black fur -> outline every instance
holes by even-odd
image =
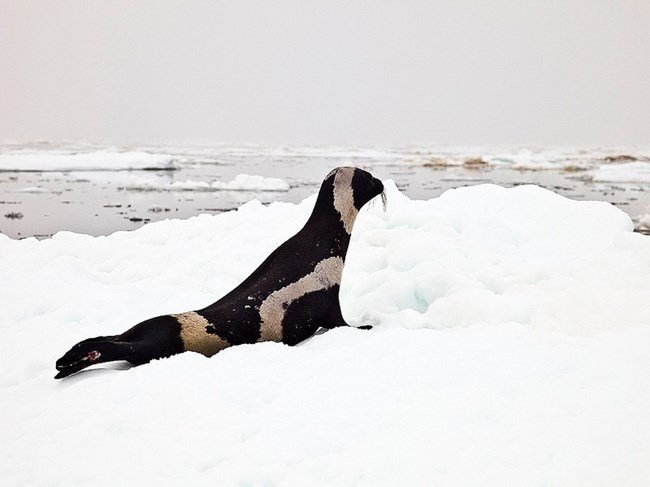
[[[352,202],[357,211],[370,200],[383,192],[383,183],[362,169],[338,168],[329,174],[323,182],[312,214],[303,228],[273,251],[263,263],[235,289],[214,303],[191,314],[208,323],[199,330],[209,338],[212,334],[227,342],[226,346],[263,341],[261,309],[269,296],[313,273],[318,264],[327,261],[343,262],[347,252],[350,236],[334,203],[334,183],[338,173],[349,176],[351,171]],[[182,328],[176,316],[166,315],[144,321],[118,336],[93,338],[80,342],[56,362],[57,378],[63,378],[96,363],[123,360],[138,365],[186,351],[182,335]],[[322,288],[298,296],[282,306],[283,316],[280,322],[282,343],[294,345],[313,335],[320,327],[329,328],[348,326],[341,314],[339,299],[339,281]]]

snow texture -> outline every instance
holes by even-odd
[[[343,276],[341,295],[344,316],[352,325],[373,324],[373,330],[335,329],[294,347],[271,343],[231,347],[210,358],[188,353],[135,368],[107,365],[55,382],[54,361],[74,343],[89,336],[117,334],[147,317],[204,307],[237,285],[279,244],[300,228],[312,209],[314,195],[300,204],[250,202],[232,212],[150,224],[138,230],[97,237],[62,232],[47,240],[13,240],[0,235],[0,303],[3,311],[0,346],[0,428],[3,440],[0,484],[10,486],[146,485],[239,486],[395,486],[466,485],[643,486],[650,477],[650,352],[650,238],[633,232],[630,218],[608,203],[572,201],[532,185],[509,189],[488,185],[452,190],[431,201],[409,200],[387,180],[388,206],[385,212],[378,203],[359,214]]]

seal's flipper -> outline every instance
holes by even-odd
[[[123,359],[124,353],[120,353],[123,348],[119,343],[114,341],[120,336],[102,336],[84,340],[73,346],[67,353],[57,360],[56,364],[56,368],[59,372],[55,376],[56,379],[61,379],[80,371],[94,364]]]

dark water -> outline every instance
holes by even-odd
[[[401,154],[391,157],[310,154],[288,155],[259,154],[250,151],[203,158],[195,154],[182,162],[178,170],[144,171],[39,172],[0,172],[0,232],[14,238],[36,237],[44,238],[62,230],[96,235],[106,235],[119,230],[133,230],[147,223],[168,218],[184,218],[203,213],[217,213],[233,209],[255,197],[266,204],[275,201],[298,202],[317,191],[323,178],[334,166],[354,164],[365,168],[381,179],[393,179],[401,190],[411,198],[426,199],[437,197],[447,189],[484,183],[493,183],[508,187],[524,184],[535,184],[576,200],[598,200],[611,202],[634,218],[650,211],[650,194],[641,184],[593,183],[581,172],[568,171],[562,168],[541,170],[518,170],[508,166],[491,165],[427,166],[420,162],[411,163]],[[148,191],[124,189],[126,178],[137,175],[165,182],[184,181],[228,181],[242,173],[282,178],[292,186],[287,192],[249,191]],[[41,192],[24,192],[25,188],[41,187]]]

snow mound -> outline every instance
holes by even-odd
[[[117,334],[143,319],[163,313],[176,313],[207,305],[242,281],[273,249],[300,228],[311,211],[315,195],[299,204],[249,202],[233,212],[149,224],[135,231],[98,237],[62,232],[47,240],[12,240],[0,234],[0,304],[3,310],[0,346],[0,425],[4,445],[0,485],[65,485],[335,485],[378,486],[477,485],[642,486],[650,476],[650,386],[648,381],[650,330],[650,238],[632,232],[631,219],[608,203],[571,201],[532,185],[509,189],[488,185],[452,190],[431,201],[411,201],[386,180],[387,211],[378,203],[359,213],[344,272],[341,293],[343,314],[352,325],[374,324],[374,330],[336,329],[293,347],[270,343],[232,347],[209,359],[191,352],[125,371],[122,365],[89,370],[63,381],[53,381],[55,360],[74,343],[89,336]]]
[[[427,201],[411,201],[394,190],[390,192],[387,214],[363,219],[346,268],[348,278],[343,283],[344,304],[348,304],[355,320],[377,324],[410,327],[443,328],[470,325],[481,322],[494,323],[513,322],[570,333],[590,333],[647,323],[649,283],[644,267],[650,263],[648,250],[647,239],[632,233],[633,225],[628,215],[606,202],[574,202],[536,186],[520,186],[509,190],[492,184],[448,191],[439,198]],[[631,251],[629,245],[641,245],[639,252]]]
[[[31,152],[27,151],[4,154],[0,154],[0,171],[87,171],[110,170],[177,169],[172,156],[164,154],[154,154],[142,151],[134,151],[118,152],[97,150],[92,152],[76,153],[69,153],[54,151]]]

